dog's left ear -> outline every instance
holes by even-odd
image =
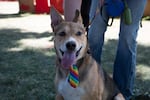
[[[76,10],[74,20],[73,18],[73,22],[81,23],[82,25],[82,18],[79,10]]]
[[[55,26],[57,26],[59,24],[63,21],[63,19],[60,13],[53,7],[51,7],[50,12],[51,22],[51,26],[54,31]]]

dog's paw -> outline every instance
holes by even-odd
[[[125,99],[121,93],[118,93],[114,98],[114,100],[125,100]]]

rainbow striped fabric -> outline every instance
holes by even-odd
[[[68,76],[68,81],[73,88],[76,88],[79,84],[79,74],[77,66],[73,65],[70,67],[70,72]]]

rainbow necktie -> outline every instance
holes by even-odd
[[[79,84],[79,74],[77,66],[73,65],[70,67],[70,72],[68,76],[68,81],[73,88],[76,88]]]

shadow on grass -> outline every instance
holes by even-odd
[[[16,43],[18,42],[17,41],[21,40],[22,39],[28,39],[33,38],[37,39],[43,37],[49,37],[53,35],[48,32],[43,33],[39,34],[34,32],[21,32],[21,30],[19,29],[0,29],[0,35],[1,39],[0,40],[1,50],[6,49],[4,50],[11,48],[12,47],[16,47],[20,45]]]
[[[20,46],[20,45],[17,41],[24,39],[32,38],[39,39],[37,38],[48,37],[52,35],[48,32],[42,33],[41,34],[29,32],[23,32],[22,33],[20,29],[1,29],[0,32],[0,83],[0,98],[3,100],[51,100],[54,98],[54,94],[55,94],[53,81],[54,77],[54,72],[55,61],[54,50],[48,48],[44,49],[38,48],[25,48],[21,50],[17,51],[9,51],[10,48],[16,48]]]
[[[54,49],[50,49],[46,48],[47,49],[39,48],[26,48],[19,51],[9,51],[10,48],[19,47],[20,45],[17,41],[24,39],[33,38],[37,39],[39,38],[52,36],[53,35],[48,32],[42,33],[41,34],[30,32],[23,32],[22,33],[20,29],[0,29],[0,98],[3,100],[54,100],[55,91],[54,88],[54,83],[53,85],[55,70],[54,71],[55,61],[55,56]],[[102,58],[103,66],[109,72],[111,72],[113,63],[115,55],[116,46],[117,42],[116,40],[110,40],[104,45]],[[150,65],[149,59],[150,57],[150,47],[147,47],[143,45],[138,45],[137,65],[141,64],[149,67]],[[135,94],[145,94],[149,87],[150,82],[149,80],[145,80],[140,76],[138,76],[138,78],[136,82],[136,88],[141,89],[143,90],[135,91]],[[139,87],[144,87],[142,88],[137,88]],[[149,94],[149,90],[147,93]]]
[[[29,15],[30,15],[32,14],[25,13],[23,14],[17,13],[15,14],[0,14],[0,17],[1,19],[12,18],[25,17]]]

